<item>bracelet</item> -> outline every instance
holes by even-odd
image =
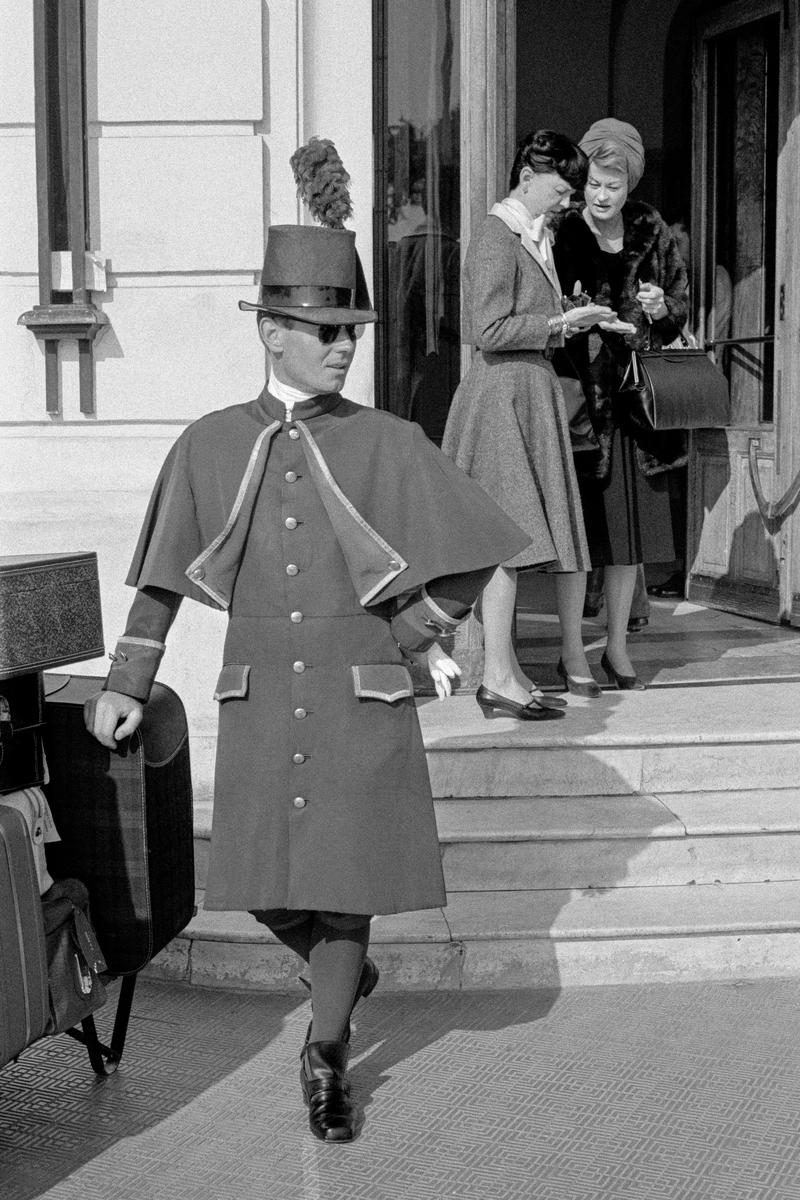
[[[565,331],[567,322],[563,313],[548,317],[548,328],[550,337],[557,336],[561,336]]]

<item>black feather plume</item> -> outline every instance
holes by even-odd
[[[344,228],[344,221],[352,215],[352,204],[348,188],[350,177],[346,171],[333,143],[328,139],[312,137],[307,144],[298,148],[292,156],[290,162],[297,185],[297,193],[306,205],[314,218],[323,226],[339,229]]]

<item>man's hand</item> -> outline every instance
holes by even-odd
[[[442,701],[452,694],[452,680],[457,676],[461,676],[461,670],[457,663],[444,652],[438,643],[434,643],[426,652],[427,666],[435,687],[437,696]]]
[[[140,724],[143,716],[143,707],[139,701],[127,695],[112,691],[100,691],[88,699],[84,706],[84,719],[87,730],[104,746],[110,749],[115,749],[118,742],[132,734]]]

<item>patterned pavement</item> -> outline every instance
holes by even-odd
[[[362,1006],[354,1036],[353,1081],[366,1118],[358,1142],[327,1147],[309,1135],[297,1084],[297,1056],[309,1009],[294,996],[235,994],[140,982],[124,1061],[118,1075],[99,1082],[90,1072],[81,1047],[64,1036],[41,1042],[0,1073],[0,1197],[4,1200],[516,1200],[787,1200],[800,1195],[800,1008],[797,982],[760,980],[746,983],[590,988],[548,992],[377,994]]]

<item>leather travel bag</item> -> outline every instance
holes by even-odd
[[[45,1035],[49,1018],[47,963],[40,891],[28,827],[22,813],[14,808],[0,808],[0,1068],[13,1059],[33,1042]]]
[[[622,380],[613,398],[614,417],[618,426],[635,437],[670,430],[687,430],[724,427],[730,424],[730,402],[728,380],[703,350],[686,345],[659,349],[633,350]]]
[[[82,1022],[106,1001],[106,989],[99,977],[106,965],[89,918],[89,897],[85,886],[75,878],[56,881],[42,899],[43,916],[48,972],[50,1013],[46,1033],[51,1034],[69,1031]]]

